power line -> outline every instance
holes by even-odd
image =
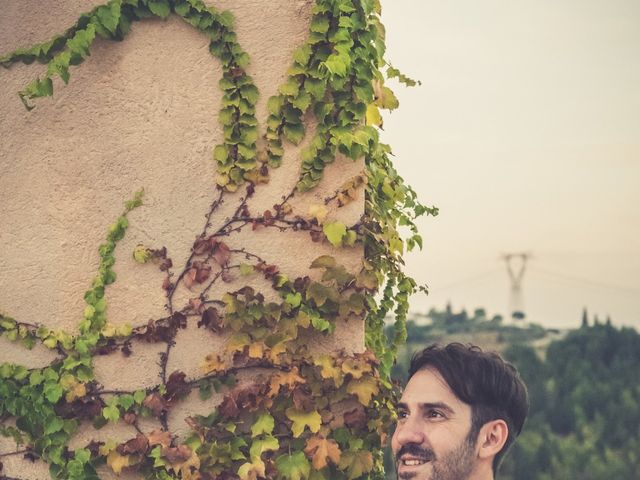
[[[588,279],[550,270],[538,268],[539,267],[530,267],[535,271],[551,276],[595,287],[623,291],[627,293],[640,293],[640,289],[627,286],[612,284],[604,282]]]
[[[481,280],[494,274],[502,270],[500,268],[495,268],[484,272],[464,279],[449,283],[442,287],[434,287],[432,290],[434,293],[453,288],[469,283],[472,283]]]

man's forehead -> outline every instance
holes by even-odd
[[[432,368],[425,368],[418,371],[411,377],[402,394],[401,403],[408,405],[413,404],[445,403],[455,410],[466,404],[459,400],[438,371]]]

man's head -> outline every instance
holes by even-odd
[[[427,480],[456,480],[492,478],[502,458],[521,430],[528,411],[527,392],[514,367],[502,360],[497,354],[484,352],[478,347],[453,343],[446,346],[431,346],[413,356],[409,372],[409,379],[400,403],[398,424],[392,439],[392,446],[397,463],[398,477],[402,479]]]

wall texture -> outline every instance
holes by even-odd
[[[76,333],[85,305],[83,297],[98,267],[97,250],[109,227],[133,192],[144,187],[144,205],[129,213],[130,228],[115,250],[117,282],[107,292],[109,322],[137,326],[165,316],[166,297],[162,285],[165,274],[152,264],[138,265],[131,256],[135,246],[166,247],[177,271],[188,261],[194,240],[204,229],[205,217],[217,195],[212,149],[223,137],[217,118],[222,93],[217,84],[223,73],[220,64],[208,53],[208,39],[174,15],[165,21],[154,19],[137,22],[123,42],[96,40],[88,60],[73,69],[68,86],[56,80],[54,96],[36,100],[34,111],[26,111],[16,93],[46,68],[41,65],[14,65],[0,73],[0,312],[21,321]],[[252,56],[248,71],[261,91],[256,110],[262,132],[267,115],[266,102],[284,81],[294,49],[307,38],[312,0],[219,0],[214,6],[234,12],[238,42]],[[308,269],[314,258],[328,253],[354,272],[361,268],[362,248],[335,249],[327,242],[312,242],[308,233],[265,228],[252,229],[250,224],[224,239],[230,248],[251,251],[292,278],[308,275],[317,279],[318,271]],[[0,54],[43,41],[69,27],[79,15],[100,3],[94,0],[4,0],[0,17]],[[159,383],[159,356],[168,349],[164,343],[135,345],[129,358],[118,352],[95,358],[96,380],[107,389],[135,389]],[[169,349],[167,372],[182,370],[191,379],[200,375],[203,356],[223,349],[226,338],[198,328],[190,319],[187,328],[179,330],[175,346]],[[287,146],[282,167],[272,170],[269,184],[259,186],[247,205],[250,212],[263,213],[294,189],[299,173],[299,153],[304,144]],[[309,208],[335,192],[346,179],[360,173],[364,164],[339,157],[326,171],[321,187],[296,196],[289,202],[295,214],[309,218]],[[313,350],[363,351],[363,321],[340,322],[334,338],[309,338]],[[31,351],[0,337],[0,362],[19,363],[33,369],[51,363],[57,353],[38,345]],[[6,475],[29,479],[49,478],[45,464],[16,455],[2,458]],[[248,284],[268,296],[273,294],[268,283],[256,276],[240,277],[236,271],[214,285],[209,297],[214,299]],[[78,448],[93,439],[123,440],[136,435],[132,427],[110,425],[98,431],[86,424],[71,442]],[[218,397],[205,402],[192,398],[173,411],[168,423],[172,432],[186,432],[185,416],[210,411]],[[245,192],[226,195],[210,222],[209,232],[217,230],[234,214]],[[328,219],[339,219],[350,226],[363,214],[363,196],[338,212],[329,205]],[[172,301],[178,310],[199,292],[180,286]],[[16,448],[10,439],[0,437],[0,454]],[[149,431],[159,426],[149,419],[141,428]],[[240,380],[259,374],[259,370],[239,375]],[[212,275],[220,270],[214,265]]]

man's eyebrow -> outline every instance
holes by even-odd
[[[427,402],[423,403],[419,403],[419,408],[424,411],[426,410],[437,409],[443,410],[451,414],[456,412],[449,406],[445,403],[441,402]],[[396,409],[409,410],[407,403],[401,402],[396,405]]]
[[[422,411],[430,410],[435,409],[443,410],[451,414],[455,413],[453,409],[448,405],[446,403],[440,402],[426,402],[424,403],[420,403],[419,406]]]

